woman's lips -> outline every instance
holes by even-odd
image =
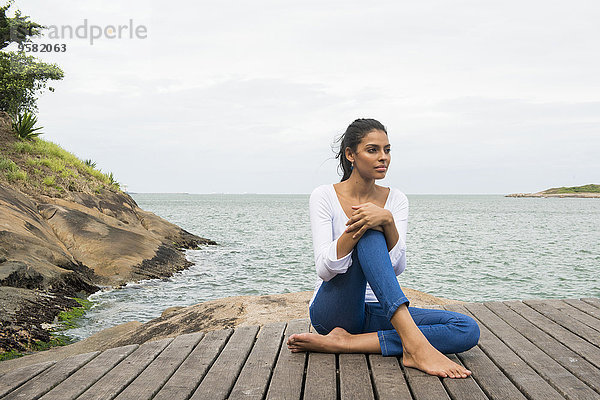
[[[385,172],[387,169],[387,167],[385,166],[379,166],[375,168],[377,171],[381,172]]]

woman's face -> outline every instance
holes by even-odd
[[[348,148],[346,150],[346,156],[350,161],[354,163],[354,170],[360,174],[363,178],[384,179],[391,160],[390,147],[387,134],[383,131],[379,130],[373,130],[363,137],[362,141],[359,143],[355,152]]]

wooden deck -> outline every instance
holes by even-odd
[[[165,399],[169,400],[186,399],[422,399],[426,400],[445,399],[600,399],[600,298],[490,302],[449,306],[445,308],[475,316],[481,328],[480,342],[474,349],[450,357],[473,371],[472,377],[465,379],[440,379],[411,368],[404,368],[396,357],[358,354],[290,353],[285,344],[289,334],[309,331],[309,320],[294,320],[289,322],[200,333],[186,334],[178,337],[73,356],[60,361],[33,365],[8,372],[0,377],[0,399]]]

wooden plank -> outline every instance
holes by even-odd
[[[303,381],[305,364],[307,356],[306,352],[293,353],[287,347],[287,341],[291,334],[308,332],[309,324],[309,319],[297,319],[288,322],[273,375],[269,387],[267,394],[267,400],[273,399],[282,400],[294,399],[298,400],[302,397]]]
[[[552,358],[528,340],[512,327],[490,310],[485,304],[469,303],[464,306],[469,310],[499,338],[563,396],[569,399],[587,399],[596,397],[596,393]]]
[[[596,368],[577,354],[549,335],[544,332],[521,316],[504,304],[496,303],[484,303],[488,308],[519,332],[532,343],[579,379],[595,390],[596,392],[600,392],[600,370]]]
[[[433,376],[425,373],[417,369],[409,367],[404,367],[405,374],[411,391],[415,400],[445,400],[450,399],[439,377]]]
[[[377,400],[390,400],[394,399],[401,400],[411,400],[412,397],[397,357],[389,356],[385,357],[380,354],[368,354],[368,360],[372,373],[374,390]]]
[[[557,309],[565,314],[598,331],[598,335],[600,335],[600,319],[599,319],[580,310],[579,308],[572,306],[565,301],[561,300],[554,300],[549,303]],[[594,307],[586,303],[583,303],[590,307],[594,309]]]
[[[600,319],[600,309],[593,306],[581,300],[571,299],[564,299],[565,303],[577,308],[582,311],[598,319]]]
[[[542,378],[526,363],[518,356],[503,342],[490,331],[483,323],[479,322],[480,334],[479,346],[483,351],[500,369],[529,400],[543,400],[560,398],[560,394]],[[477,315],[468,311],[463,305],[452,304],[445,307],[447,310],[459,312],[473,317],[478,319]],[[474,375],[478,372],[472,370]]]
[[[255,344],[242,369],[229,397],[230,400],[239,399],[262,399],[266,392],[268,385],[280,347],[286,324],[282,322],[265,325],[261,328]]]
[[[526,398],[483,351],[479,346],[475,346],[467,351],[457,354],[463,365],[472,371],[471,377],[476,381],[478,385],[490,399],[499,400],[525,400]]]
[[[336,355],[332,353],[315,353],[308,353],[308,364],[304,389],[304,400],[321,399],[328,399],[335,400],[337,397],[337,388]]]
[[[564,327],[572,332],[585,339],[596,346],[600,348],[600,333],[572,317],[563,313],[545,302],[537,300],[524,300],[523,302],[548,318]]]
[[[25,383],[17,389],[8,394],[8,395],[2,399],[8,400],[19,399],[32,400],[36,400],[56,386],[77,370],[99,354],[99,352],[92,352],[90,353],[81,354],[70,356],[57,362],[52,366]]]
[[[55,361],[49,361],[44,363],[34,364],[16,369],[3,374],[0,380],[0,398],[5,395],[14,390],[26,382],[55,364]]]
[[[466,378],[441,378],[442,383],[452,399],[469,400],[487,400],[487,397],[471,375]],[[448,358],[460,365],[463,365],[455,354],[447,354]]]
[[[533,309],[519,301],[505,301],[503,303],[561,343],[585,359],[597,368],[600,368],[600,348],[597,347],[563,327],[555,323]]]
[[[201,332],[195,332],[178,336],[152,361],[137,378],[126,387],[116,398],[118,400],[135,400],[151,399],[160,389],[183,362],[202,338],[205,334]]]
[[[132,345],[124,346],[106,350],[100,354],[42,397],[41,400],[66,400],[75,399],[126,357],[132,352],[140,346],[137,343]]]
[[[374,399],[374,395],[365,354],[339,354],[340,394],[341,400],[363,400]]]
[[[227,398],[242,367],[254,343],[259,326],[244,326],[242,327],[237,327],[219,356],[206,375],[196,390],[191,398],[192,400],[205,399],[217,400]]]
[[[203,338],[199,343],[156,395],[153,400],[181,400],[189,398],[202,380],[217,357],[222,350],[234,330],[229,329],[213,331],[206,332]]]
[[[102,377],[81,395],[77,400],[95,400],[99,399],[108,400],[113,399],[117,395],[147,367],[164,349],[174,339],[168,338],[155,341],[147,342],[140,346],[126,358]]]
[[[598,308],[600,308],[600,298],[582,298],[581,300],[585,302]]]

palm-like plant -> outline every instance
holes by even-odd
[[[84,162],[85,165],[91,167],[91,168],[95,168],[96,166],[96,162],[94,162],[94,161],[90,159],[86,159]]]
[[[38,131],[44,127],[34,127],[37,122],[37,117],[32,113],[26,111],[22,114],[19,114],[16,119],[13,119],[12,124],[12,128],[15,133],[20,140],[32,139],[43,133]]]
[[[120,184],[115,178],[112,172],[110,172],[107,176],[109,180],[109,183],[120,189]]]

